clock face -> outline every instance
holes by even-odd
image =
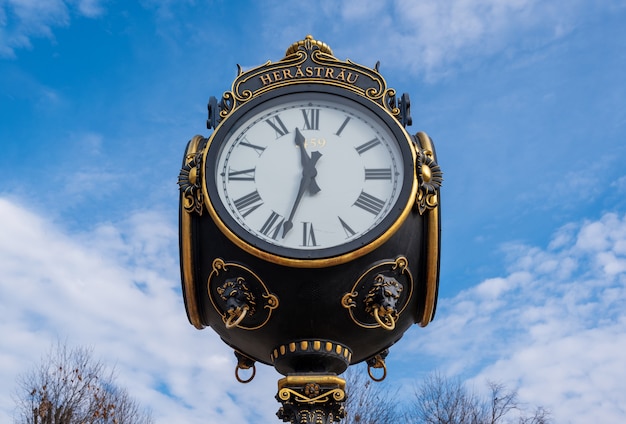
[[[298,93],[278,97],[254,106],[222,132],[224,136],[219,143],[212,141],[206,159],[206,186],[209,199],[219,218],[229,230],[248,245],[279,256],[300,259],[316,259],[335,256],[359,249],[377,239],[395,222],[405,209],[412,184],[412,157],[405,137],[398,141],[398,134],[405,134],[395,122],[391,125],[385,120],[358,102],[345,97],[322,93]]]

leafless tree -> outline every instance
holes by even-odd
[[[366,372],[352,366],[343,376],[346,380],[347,397],[345,407],[347,413],[345,419],[341,422],[347,424],[396,424],[402,421],[402,412],[399,408],[403,406],[398,402],[397,389],[393,389],[383,382],[379,383],[372,381]]]
[[[93,358],[91,349],[81,347],[69,348],[65,343],[57,342],[37,367],[18,377],[18,387],[15,395],[16,409],[15,424],[152,424],[153,420],[150,412],[139,406],[128,394],[125,389],[118,387],[115,383],[114,372]]]
[[[378,383],[371,381],[365,372],[361,372],[353,366],[343,376],[346,380],[347,398],[345,406],[347,415],[342,424],[384,424],[391,423],[440,424],[548,424],[552,423],[549,412],[541,406],[530,411],[519,401],[517,392],[509,390],[501,383],[487,382],[487,394],[483,396],[476,391],[468,389],[461,380],[446,377],[439,373],[428,374],[416,388],[413,397],[399,396],[399,388],[395,389],[384,383]]]
[[[467,392],[460,381],[448,379],[437,373],[427,375],[416,390],[413,405],[409,410],[410,422],[429,424],[481,424],[486,411],[478,398],[471,393]]]
[[[482,398],[475,392],[468,390],[460,380],[447,378],[438,373],[434,373],[427,376],[415,392],[414,402],[408,409],[406,422],[425,424],[547,424],[551,422],[549,411],[541,407],[535,408],[529,416],[523,405],[519,402],[517,392],[508,390],[502,383],[487,382],[489,397],[488,401]]]

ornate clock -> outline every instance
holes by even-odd
[[[414,171],[415,153],[411,142],[396,119],[380,106],[375,109],[351,93],[339,93],[331,87],[299,87],[280,89],[246,104],[217,129],[206,150],[204,190],[211,216],[229,238],[246,251],[275,262],[300,267],[316,267],[345,262],[370,251],[381,244],[395,231],[412,207],[417,187]]]
[[[187,144],[180,176],[180,247],[183,296],[189,321],[199,329],[210,325],[237,355],[236,378],[245,383],[253,378],[255,361],[271,365],[286,378],[279,381],[280,418],[290,422],[334,422],[341,418],[345,381],[338,376],[349,366],[366,360],[371,378],[378,380],[385,377],[385,357],[389,349],[414,322],[425,327],[434,317],[438,291],[440,238],[439,191],[442,177],[431,138],[422,132],[412,135],[404,128],[411,123],[409,98],[406,94],[398,98],[377,70],[337,59],[327,45],[309,36],[289,47],[284,58],[244,72],[240,69],[230,91],[209,100],[208,137],[196,136]],[[373,370],[383,368],[383,377],[374,377]],[[239,373],[251,369],[252,375],[245,379]]]

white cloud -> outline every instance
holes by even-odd
[[[479,60],[497,54],[509,55],[522,51],[537,53],[538,49],[570,33],[592,12],[624,6],[608,0],[591,4],[581,0],[548,2],[533,0],[453,0],[444,2],[437,0],[401,0],[369,1],[351,0],[338,3],[332,0],[321,1],[316,10],[320,13],[314,18],[310,13],[312,5],[308,2],[290,2],[290,8],[285,9],[282,1],[264,5],[270,20],[264,23],[267,38],[276,42],[278,30],[280,38],[290,42],[303,36],[303,31],[312,32],[313,36],[330,44],[337,56],[343,58],[344,48],[356,62],[373,65],[379,59],[384,65],[403,68],[412,74],[421,74],[430,79],[436,79],[461,67],[473,66]],[[298,18],[304,15],[309,17],[305,22]]]
[[[261,365],[255,382],[244,386],[234,383],[234,358],[228,348],[209,330],[199,332],[187,323],[181,298],[176,253],[176,230],[170,220],[153,212],[132,213],[123,223],[102,223],[88,233],[67,235],[55,224],[6,199],[0,197],[0,299],[0,329],[6,342],[0,354],[0,420],[8,421],[12,412],[11,392],[17,374],[29,368],[58,336],[72,343],[93,346],[105,362],[117,365],[120,382],[143,403],[153,407],[158,422],[273,421],[278,404],[272,401],[277,373]],[[626,404],[618,394],[626,392],[626,369],[622,367],[626,338],[626,217],[608,213],[599,220],[567,225],[555,233],[549,249],[511,244],[506,251],[509,264],[509,275],[487,280],[458,294],[454,299],[441,299],[437,320],[415,337],[406,336],[391,352],[403,354],[407,358],[428,357],[449,373],[471,376],[478,388],[486,378],[518,388],[522,402],[549,407],[558,422],[619,422]]]
[[[102,224],[89,233],[69,235],[60,230],[59,226],[4,198],[0,198],[0,330],[3,340],[0,356],[0,422],[10,422],[13,406],[11,397],[17,375],[32,367],[53,341],[59,338],[71,344],[94,346],[96,355],[109,365],[116,366],[119,382],[144,404],[152,407],[157,422],[215,423],[220,422],[243,422],[258,413],[261,421],[271,421],[280,404],[272,401],[278,374],[268,367],[261,366],[254,381],[243,387],[234,379],[235,357],[210,329],[199,332],[187,322],[180,292],[177,253],[177,231],[172,222],[153,212],[132,214],[123,222]]]
[[[557,422],[585,423],[590,422],[623,422],[626,400],[620,395],[626,392],[626,369],[623,365],[623,353],[626,349],[626,216],[607,213],[598,220],[566,225],[555,234],[549,249],[520,245],[507,246],[509,273],[506,277],[489,279],[451,299],[441,299],[440,309],[426,336],[419,334],[409,345],[409,350],[428,354],[440,368],[454,374],[472,376],[477,388],[486,380],[501,381],[519,390],[522,401],[549,408]]]
[[[54,38],[53,32],[55,28],[69,26],[72,14],[93,18],[101,15],[104,10],[101,4],[102,0],[77,0],[73,1],[53,0],[8,0],[0,4],[0,57],[13,57],[16,49],[25,48],[31,48],[31,39],[41,37]]]

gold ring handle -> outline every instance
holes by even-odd
[[[372,366],[368,364],[368,374],[372,380],[376,382],[380,382],[382,381],[386,378],[387,374],[387,370],[386,365],[383,361],[379,361],[374,368],[383,368],[383,373],[382,377],[378,378],[375,377],[372,372]]]
[[[387,321],[390,321],[390,324],[383,322],[379,315],[379,308],[375,308],[374,311],[374,316],[377,322],[382,328],[386,330],[391,331],[395,329],[395,321],[392,315],[390,314],[385,317]]]
[[[229,314],[229,316],[225,323],[225,325],[227,329],[231,329],[238,326],[243,320],[247,314],[249,309],[247,305],[240,309],[239,310],[239,314],[234,322],[233,323],[233,319],[237,314],[236,312]]]
[[[253,380],[256,374],[256,367],[253,363],[251,367],[241,367],[238,363],[235,370],[235,374],[237,381],[244,384],[248,383]],[[242,369],[249,369],[251,368],[252,370],[252,375],[247,379],[242,379],[239,375],[239,370]]]

